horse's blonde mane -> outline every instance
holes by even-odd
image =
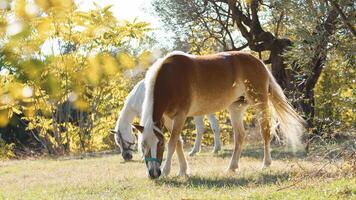
[[[153,115],[153,103],[154,87],[156,78],[161,67],[163,62],[163,58],[160,58],[150,67],[145,76],[145,87],[146,87],[144,99],[142,106],[142,115],[141,119],[140,124],[141,125],[145,127],[145,129],[150,128],[152,128],[153,122],[152,113]]]

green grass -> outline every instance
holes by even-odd
[[[55,159],[48,158],[4,161],[0,162],[0,199],[143,199],[294,199],[356,199],[356,176],[341,173],[339,165],[329,164],[327,160],[321,160],[307,158],[301,153],[294,155],[283,148],[277,148],[271,153],[274,159],[270,168],[265,170],[260,170],[262,157],[262,147],[250,145],[244,148],[243,155],[240,161],[240,168],[236,173],[228,174],[224,172],[228,164],[231,153],[231,148],[227,147],[219,155],[213,155],[210,149],[205,149],[197,156],[188,158],[191,174],[189,178],[175,177],[178,170],[177,159],[174,160],[170,177],[154,180],[149,180],[146,175],[145,165],[139,161],[139,155],[134,156],[134,161],[125,163],[120,155],[103,155],[95,157],[67,157]]]

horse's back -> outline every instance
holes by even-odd
[[[197,64],[196,66],[197,77],[194,84],[193,97],[192,105],[190,111],[190,115],[200,115],[211,112],[215,112],[226,108],[241,97],[246,95],[246,80],[250,80],[255,83],[264,83],[268,77],[264,65],[256,58],[250,54],[241,52],[225,52],[217,54],[198,57],[194,59]],[[259,79],[256,81],[251,79]]]
[[[201,115],[218,111],[227,107],[245,93],[245,85],[244,81],[255,77],[256,79],[260,78],[265,79],[260,74],[264,74],[264,65],[256,58],[250,54],[238,52],[224,52],[222,53],[204,56],[191,56],[184,54],[171,55],[166,58],[162,64],[156,84],[157,88],[156,92],[166,97],[163,99],[170,99],[166,106],[174,113],[174,109],[179,108],[184,111],[190,116]]]

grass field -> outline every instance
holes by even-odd
[[[134,155],[134,161],[124,163],[120,155],[99,154],[95,156],[88,156],[32,159],[5,161],[0,162],[0,199],[288,199],[356,199],[356,179],[353,173],[342,171],[339,165],[319,158],[310,158],[300,153],[296,155],[289,153],[282,147],[275,147],[272,152],[273,162],[269,169],[261,170],[262,161],[262,145],[247,145],[244,149],[238,172],[230,174],[224,172],[228,164],[231,153],[231,146],[226,147],[217,155],[213,155],[210,148],[206,148],[197,156],[188,158],[191,175],[188,179],[174,176],[178,171],[178,167],[176,157],[173,163],[172,174],[168,177],[155,180],[149,180],[146,175],[145,165],[139,159],[139,155]]]

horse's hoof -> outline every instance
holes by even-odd
[[[189,154],[189,156],[193,156],[196,155],[197,151],[198,152],[200,151],[192,150]]]
[[[238,164],[236,163],[231,165],[230,165],[226,171],[229,172],[236,172],[238,169]]]
[[[164,178],[168,176],[169,175],[163,172],[162,173],[160,177],[160,178]]]
[[[267,161],[264,161],[262,167],[261,168],[262,170],[265,169],[269,168],[271,164],[271,160]]]
[[[180,171],[177,175],[178,177],[189,178],[190,176],[189,172],[185,171]]]
[[[265,166],[264,164],[261,168],[262,172],[263,170],[267,170],[269,167],[270,166]]]
[[[261,170],[267,169],[270,168],[270,164],[266,165],[267,164],[263,164],[261,168]]]
[[[236,172],[238,168],[234,169],[229,168],[225,170],[226,173],[231,174]]]
[[[167,170],[163,169],[161,175],[161,177],[167,177],[169,175],[170,171],[170,170],[165,169]]]
[[[189,178],[190,176],[188,172],[179,172],[177,175],[177,176],[182,177]]]

